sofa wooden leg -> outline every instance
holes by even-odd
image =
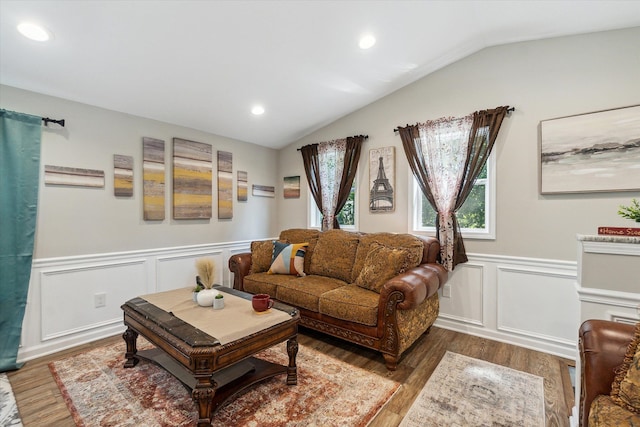
[[[400,357],[399,356],[395,356],[385,353],[383,353],[383,355],[387,369],[391,371],[395,371]]]

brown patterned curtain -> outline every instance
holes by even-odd
[[[302,147],[300,150],[302,155],[305,172],[311,194],[320,212],[322,212],[321,205],[322,207],[322,192],[320,184],[319,159],[318,150],[318,144],[311,144]]]
[[[337,215],[347,202],[356,173],[360,155],[362,142],[366,139],[366,136],[355,136],[342,139],[313,144],[305,146],[300,149],[303,159],[305,170],[311,193],[318,208],[322,214],[322,230],[340,228]],[[326,164],[321,161],[323,154],[330,151],[335,155],[335,169],[327,171]],[[340,174],[339,181],[334,178]]]
[[[502,122],[508,111],[509,106],[502,106],[495,109],[478,111],[469,116],[458,118],[445,118],[405,127],[398,128],[409,164],[422,192],[437,213],[436,222],[436,234],[441,243],[441,262],[450,272],[458,264],[468,262],[458,222],[455,213],[464,203],[470,192],[477,177],[484,166],[493,147]],[[447,174],[452,175],[443,178]]]

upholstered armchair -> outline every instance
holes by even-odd
[[[635,349],[630,350],[630,345],[634,339],[635,327],[632,325],[603,320],[586,320],[579,329],[579,346],[581,367],[580,426],[640,426],[640,416],[636,405],[640,401],[640,397],[632,392],[621,403],[619,398],[612,397],[612,386],[616,381],[616,375],[625,361],[625,354],[628,362],[634,353],[638,358],[640,352],[637,348],[637,339]],[[633,382],[638,379],[637,367],[636,372],[630,377],[630,387],[625,390],[638,390]],[[633,366],[628,371],[634,371]]]

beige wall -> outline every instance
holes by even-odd
[[[581,283],[582,287],[633,293],[638,293],[640,290],[640,259],[636,256],[628,255],[593,253],[582,253],[582,279]]]
[[[504,122],[497,141],[497,238],[492,241],[466,239],[467,252],[575,261],[577,250],[576,234],[594,234],[601,225],[629,225],[627,221],[616,216],[618,205],[629,202],[632,197],[640,197],[640,192],[540,195],[538,189],[539,124],[541,120],[631,105],[640,103],[640,28],[520,43],[488,48],[444,68],[290,145],[279,153],[279,185],[285,175],[301,175],[302,198],[280,201],[279,227],[305,227],[308,191],[300,154],[296,149],[306,144],[359,134],[367,134],[369,138],[364,145],[357,178],[359,182],[368,182],[368,153],[371,148],[396,146],[396,211],[388,214],[369,214],[368,209],[368,188],[361,188],[359,195],[359,229],[366,232],[379,231],[405,232],[409,230],[408,194],[409,172],[399,136],[392,131],[396,126],[447,116],[465,115],[479,109],[510,105],[517,109]]]
[[[36,241],[35,258],[43,258],[262,238],[277,235],[281,228],[306,227],[308,192],[300,154],[295,150],[305,144],[358,134],[369,134],[362,153],[357,179],[363,183],[368,181],[368,153],[371,148],[396,146],[396,211],[388,214],[369,214],[368,209],[368,187],[359,191],[359,230],[405,232],[409,230],[408,192],[409,174],[399,136],[392,131],[396,126],[448,115],[464,115],[476,110],[508,104],[517,109],[503,124],[497,143],[497,237],[495,241],[466,240],[467,252],[565,260],[576,260],[576,234],[594,234],[599,225],[629,225],[615,214],[618,206],[640,196],[640,192],[541,196],[538,191],[538,136],[540,120],[640,103],[640,28],[508,45],[489,48],[448,66],[370,105],[323,128],[279,151],[194,130],[0,85],[0,108],[67,120],[67,128],[43,128],[42,167],[47,164],[105,170],[106,188],[98,189],[41,186]],[[174,221],[171,217],[171,144],[173,136],[212,144],[213,149],[233,152],[233,169],[249,171],[249,184],[276,185],[276,199],[251,197],[244,203],[236,202],[234,189],[234,218],[229,221],[216,220],[216,203],[212,220]],[[142,140],[143,135],[166,141],[167,188],[166,219],[160,222],[142,221]],[[113,154],[133,155],[134,159],[134,198],[113,197]],[[301,175],[301,199],[282,199],[282,178],[291,175]]]
[[[42,129],[41,172],[45,164],[104,170],[106,185],[101,189],[54,186],[45,186],[41,177],[35,250],[34,258],[44,258],[212,243],[269,237],[276,233],[276,199],[249,196],[247,202],[236,202],[236,170],[248,171],[249,184],[276,185],[277,152],[274,150],[190,129],[5,86],[0,86],[0,108],[53,118],[67,120],[65,129],[55,125]],[[172,193],[172,137],[178,137],[211,144],[214,152],[213,218],[209,220],[173,220],[171,207]],[[145,136],[165,140],[166,192],[165,221],[144,221],[142,214],[142,140]],[[217,220],[216,150],[233,152],[234,187],[233,220]],[[130,198],[116,198],[113,193],[113,154],[134,156],[134,196]]]

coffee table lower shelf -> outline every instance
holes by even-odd
[[[275,376],[288,373],[287,366],[277,364],[253,357],[250,357],[242,361],[213,373],[211,379],[215,386],[211,412],[211,416],[230,399],[252,385]],[[197,382],[192,373],[160,349],[155,348],[147,350],[139,350],[134,357],[154,363],[173,375],[177,379],[191,392],[196,388]]]

